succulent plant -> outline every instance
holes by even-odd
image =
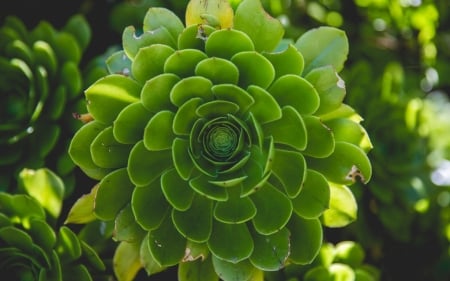
[[[317,256],[322,243],[322,224],[331,227],[345,226],[356,218],[356,203],[348,187],[357,180],[368,182],[371,176],[371,166],[366,154],[371,148],[370,140],[360,122],[362,118],[350,107],[343,103],[346,86],[338,74],[342,69],[348,53],[348,44],[345,32],[328,26],[308,31],[297,40],[283,40],[283,29],[280,23],[266,14],[258,0],[245,0],[233,11],[227,1],[189,2],[186,14],[186,25],[170,10],[163,8],[150,8],[144,19],[142,33],[136,35],[134,27],[128,27],[123,31],[122,49],[106,60],[110,73],[86,88],[87,112],[94,118],[74,135],[68,151],[75,163],[89,176],[99,182],[89,195],[83,197],[73,206],[67,222],[85,222],[96,219],[115,222],[114,239],[120,242],[115,255],[115,269],[118,280],[132,280],[141,267],[151,274],[177,264],[179,280],[218,280],[262,280],[264,271],[276,271],[289,263],[308,264]]]
[[[49,23],[45,21],[40,22],[34,29],[28,30],[24,23],[18,18],[14,16],[8,16],[0,29],[0,155],[0,190],[6,191],[14,186],[19,172],[24,168],[34,169],[46,166],[57,172],[67,182],[67,192],[70,188],[69,184],[74,181],[71,172],[75,166],[68,155],[67,151],[70,139],[75,131],[81,126],[80,122],[73,120],[72,112],[78,112],[85,107],[82,92],[82,79],[79,67],[82,55],[90,39],[90,28],[82,15],[76,15],[68,20],[64,28],[57,30]]]
[[[64,187],[62,180],[54,173],[48,169],[30,170],[26,169],[20,173],[21,185],[31,194],[11,194],[0,191],[0,270],[12,280],[87,280],[104,280],[97,278],[102,276],[105,266],[96,253],[88,244],[80,240],[76,234],[66,225],[57,229],[54,218],[60,215],[62,200],[62,194]]]

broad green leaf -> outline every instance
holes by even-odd
[[[234,29],[223,29],[212,32],[208,37],[205,44],[205,50],[206,54],[210,57],[217,57],[229,60],[236,54],[241,52],[250,51],[254,51],[254,46],[252,41],[248,35],[238,30]]]
[[[314,87],[317,91],[319,95],[320,99],[320,105],[316,113],[318,115],[325,114],[332,111],[337,109],[342,103],[345,97],[346,93],[345,83],[342,79],[338,74],[333,66],[327,65],[329,66],[325,66],[311,70],[305,77]]]
[[[233,24],[233,18],[234,14],[233,10],[230,5],[229,1],[225,0],[190,0],[186,8],[186,14],[185,12],[186,21],[186,26],[196,25],[203,24],[208,24],[212,26],[225,29],[226,28],[231,28]]]
[[[108,169],[112,169],[117,168],[126,167],[128,160],[129,155],[133,145],[129,144],[122,144],[118,142],[114,137],[113,132],[113,128],[114,127],[110,126],[101,131],[95,138],[90,145],[90,149],[93,162],[100,167]]]
[[[314,267],[306,272],[304,278],[305,281],[335,281],[331,275],[331,274],[327,268],[321,265],[319,266]]]
[[[91,113],[95,120],[107,124],[111,124],[123,108],[130,104],[138,101],[141,87],[136,81],[122,75],[112,74],[100,79],[88,88],[85,92],[88,111]]]
[[[210,120],[214,118],[219,117],[227,116],[228,114],[233,115],[235,115],[239,110],[239,106],[235,103],[223,100],[213,100],[215,101],[210,101],[202,104],[197,108],[195,112],[197,116]]]
[[[153,78],[163,73],[165,61],[167,60],[167,58],[175,52],[173,48],[163,44],[155,44],[150,46],[141,48],[137,53],[132,65],[131,71],[136,80],[143,84],[148,80]]]
[[[370,180],[372,173],[372,169],[371,164],[365,152],[360,148],[352,144],[345,142],[336,142],[334,152],[329,156],[325,158],[308,158],[307,160],[309,167],[322,173],[330,181],[340,184],[353,184],[358,178],[361,182],[366,183]]]
[[[124,144],[133,144],[137,142],[142,139],[143,134],[145,127],[152,115],[143,105],[142,102],[137,102],[131,104],[127,106],[120,112],[116,118],[113,123],[113,135],[117,142]]]
[[[253,238],[255,245],[254,250],[250,258],[251,263],[256,267],[262,270],[267,271],[275,271],[279,270],[284,267],[288,257],[290,253],[290,232],[285,227],[279,231],[271,235],[261,235],[258,233],[252,233]]]
[[[322,217],[323,224],[328,227],[343,227],[356,220],[357,216],[357,203],[355,198],[352,192],[348,187],[344,185],[334,184],[330,183],[330,205],[329,209],[325,211]]]
[[[189,150],[189,141],[180,138],[176,138],[173,143],[172,150],[173,163],[177,171],[179,176],[184,180],[188,180],[191,176],[194,166]]]
[[[193,198],[195,193],[191,188],[186,180],[180,177],[179,172],[175,169],[170,170],[161,175],[161,187],[165,197],[167,201],[171,204],[174,209],[181,211],[186,211],[191,206]]]
[[[313,170],[308,170],[306,175],[306,179],[303,185],[302,189],[300,193],[296,198],[292,199],[292,203],[294,208],[294,211],[300,216],[307,219],[317,218],[329,207],[330,195],[330,188],[326,179],[323,175]]]
[[[130,75],[131,73],[131,64],[132,62],[128,56],[126,55],[125,51],[121,50],[114,53],[109,56],[105,61],[108,72],[111,73],[126,75]]]
[[[257,211],[255,206],[250,198],[246,197],[240,197],[232,196],[229,200],[222,202],[217,202],[214,209],[214,217],[219,221],[226,223],[243,223],[251,219],[255,216]]]
[[[195,74],[206,78],[212,81],[213,85],[224,84],[237,84],[239,80],[239,71],[236,65],[234,65],[231,61],[217,57],[210,57],[199,62],[195,68]]]
[[[175,43],[179,35],[184,29],[184,25],[176,14],[166,8],[152,7],[147,12],[143,20],[143,32],[151,31],[150,32],[161,27],[164,27],[169,31]]]
[[[197,192],[200,194],[205,196],[211,199],[219,201],[224,201],[228,200],[228,194],[226,189],[218,186],[210,182],[211,178],[207,176],[203,175],[199,175],[189,181],[189,185]]]
[[[148,275],[150,275],[158,273],[166,269],[165,267],[161,267],[155,260],[152,256],[148,245],[149,241],[149,235],[148,232],[142,240],[140,247],[140,251],[139,255],[140,259],[140,263],[145,270]]]
[[[213,32],[217,29],[208,25],[202,24],[204,25],[192,25],[185,28],[182,32],[178,38],[178,49],[193,49],[204,50],[206,38]]]
[[[208,241],[208,246],[211,252],[217,257],[222,260],[235,264],[249,258],[252,252],[254,245],[253,240],[246,224],[228,224],[217,221],[214,221],[213,226],[213,230],[209,240]]]
[[[249,109],[249,111],[258,122],[259,124],[263,124],[280,119],[282,116],[282,111],[276,100],[275,100],[271,94],[264,89],[257,86],[248,86],[247,92],[254,98],[254,102]]]
[[[160,182],[159,180],[155,180],[150,184],[146,186],[136,187],[133,192],[131,202],[132,209],[137,222],[146,230],[152,230],[157,228],[161,223],[166,216],[169,211],[169,205],[166,200],[161,189]]]
[[[212,228],[212,206],[213,202],[205,197],[201,196],[195,196],[189,209],[185,211],[179,211],[175,209],[172,210],[172,219],[176,229],[184,236],[188,238],[189,240],[194,242],[201,243],[206,242],[209,238],[211,234]]]
[[[246,0],[239,5],[236,11],[234,21],[234,28],[245,32],[254,42],[256,51],[262,52],[263,51],[272,51],[277,47],[284,34],[284,29],[281,23],[277,19],[273,18],[265,12],[260,0]]]
[[[158,151],[150,151],[145,148],[143,141],[140,141],[135,145],[131,151],[128,163],[128,172],[131,180],[135,185],[140,186],[144,186],[149,184],[156,179],[159,178],[162,173],[169,169],[173,167],[173,164],[170,149]],[[149,171],[153,171],[150,174]]]
[[[140,243],[136,242],[132,243],[126,242],[121,242],[117,247],[114,253],[113,261],[114,267],[113,266],[114,273],[117,278],[122,281],[130,281],[135,280],[135,278],[138,273],[142,268],[140,260]]]
[[[198,50],[194,49],[186,49],[180,50],[175,51],[172,55],[168,57],[164,65],[164,73],[172,73],[176,75],[181,78],[192,76],[195,74],[196,65],[201,61],[207,58],[206,54]]]
[[[199,76],[192,76],[181,80],[176,84],[173,87],[170,93],[170,99],[173,104],[179,107],[181,107],[184,103],[193,98],[199,97],[207,101],[214,99],[213,95],[211,91],[211,87],[213,86],[211,81],[203,77]]]
[[[19,228],[12,226],[8,226],[0,229],[0,238],[4,247],[13,247],[17,248],[22,251],[26,254],[30,254],[33,253],[33,246],[34,248],[32,237],[28,233],[24,231]]]
[[[147,81],[144,85],[141,95],[141,99],[142,103],[146,109],[152,113],[156,113],[162,110],[174,110],[175,108],[171,102],[170,97],[170,93],[173,87],[176,83],[180,81],[179,77],[173,74],[169,73],[165,73],[157,76]]]
[[[95,211],[96,216],[102,220],[106,221],[115,219],[120,210],[130,201],[134,186],[130,180],[126,168],[122,168],[114,171],[104,177],[100,182],[95,198],[94,213]]]
[[[336,250],[335,258],[335,262],[339,262],[347,264],[355,268],[361,266],[363,263],[365,258],[365,254],[364,250],[361,245],[353,241],[342,241],[337,243],[335,248]]]
[[[355,277],[355,273],[353,269],[348,265],[344,264],[336,263],[330,266],[329,270],[332,276],[332,280],[341,281],[351,281],[356,280]]]
[[[231,62],[235,64],[239,70],[239,80],[238,84],[243,88],[246,88],[251,85],[259,86],[263,88],[267,88],[271,84],[275,77],[275,70],[270,61],[258,52],[254,51],[248,51],[236,54],[231,58]]]
[[[85,174],[94,179],[100,180],[101,179],[112,170],[100,167],[93,162],[92,157],[90,151],[90,146],[93,141],[102,130],[105,129],[105,125],[101,122],[97,121],[91,121],[83,126],[76,132],[71,141],[69,147],[69,155],[76,165],[78,165]]]
[[[186,240],[177,230],[174,226],[170,217],[171,216],[166,216],[166,218],[157,229],[150,231],[148,241],[149,248],[152,255],[157,263],[162,266],[172,266],[177,264],[181,261],[185,254],[186,244]]]
[[[49,213],[52,217],[56,218],[60,216],[65,191],[65,187],[64,183],[60,177],[52,171],[46,168],[42,168],[37,170],[23,169],[19,174],[19,185],[23,187],[29,195],[36,199]]]
[[[58,249],[58,255],[62,263],[69,263],[74,261],[81,257],[82,251],[80,241],[74,232],[69,228],[63,225],[59,230],[57,237],[57,241],[54,249]]]
[[[289,106],[282,107],[282,117],[279,119],[269,123],[262,124],[262,128],[265,136],[272,136],[275,143],[279,143],[281,144],[288,145],[298,150],[304,150],[307,144],[307,133],[305,125],[302,117],[293,107]]]
[[[138,223],[137,223],[130,204],[128,204],[120,210],[117,215],[114,221],[114,232],[113,237],[115,241],[126,241],[131,243],[141,241],[143,236],[145,235],[146,231],[142,229]]]
[[[145,128],[144,133],[144,144],[147,149],[151,151],[157,151],[161,150],[170,149],[175,135],[172,129],[172,125],[174,118],[174,113],[170,111],[160,111],[153,116],[149,121]]]
[[[299,114],[306,115],[313,114],[318,108],[320,103],[320,99],[318,94],[316,90],[312,84],[305,79],[296,75],[288,74],[279,78],[272,84],[268,90],[278,102],[281,107],[288,106],[292,106]]]
[[[290,231],[291,235],[291,253],[290,258],[294,263],[303,265],[308,264],[312,262],[319,252],[322,242],[323,234],[322,230],[322,226],[319,219],[305,219],[300,217],[294,214],[291,218],[287,227]]]
[[[178,280],[181,281],[205,281],[203,280],[212,281],[219,281],[219,278],[214,269],[212,262],[212,258],[208,256],[208,258],[204,260],[198,259],[194,261],[183,262],[179,264],[178,269]]]
[[[200,97],[195,97],[190,99],[180,106],[175,115],[174,118],[172,127],[175,134],[180,135],[184,135],[188,136],[191,134],[192,128],[195,122],[199,117],[196,113],[198,107],[204,102]]]
[[[99,186],[97,183],[91,190],[89,194],[85,194],[78,198],[72,206],[66,219],[64,223],[67,224],[71,223],[80,224],[86,224],[95,220],[96,218],[94,211],[95,201],[95,197]]]
[[[303,152],[304,154],[312,157],[321,158],[327,157],[333,153],[335,146],[335,141],[333,131],[322,122],[319,117],[313,116],[304,116],[303,120],[305,124],[307,132],[308,140],[307,146]]]
[[[275,233],[284,227],[290,219],[293,209],[292,204],[290,199],[280,191],[269,183],[265,183],[261,188],[251,195],[251,198],[255,205],[257,210],[257,214],[252,221],[257,232],[263,235],[269,235]]]
[[[279,149],[275,149],[275,154],[272,165],[272,171],[282,185],[287,195],[292,198],[296,197],[300,192],[304,183],[306,175],[306,164],[305,160],[303,156],[300,152],[297,152]]]
[[[214,268],[216,272],[222,280],[227,281],[250,281],[255,279],[251,278],[255,275],[256,268],[247,260],[244,260],[240,262],[235,263],[226,261],[219,258],[221,257],[212,256],[212,260]]]
[[[235,85],[231,84],[223,84],[219,85],[212,86],[212,91],[214,95],[217,99],[223,100],[235,103],[239,106],[239,111],[242,113],[246,112],[249,107],[255,102],[254,98],[241,88]]]
[[[334,137],[336,141],[345,141],[351,143],[364,149],[362,146],[369,141],[370,144],[370,140],[368,140],[368,135],[366,131],[362,125],[349,118],[336,118],[325,123],[333,132]]]
[[[301,75],[304,67],[304,60],[302,55],[291,43],[285,50],[278,52],[263,52],[262,54],[270,61],[273,66],[275,70],[275,79],[288,74]]]
[[[305,63],[304,75],[307,75],[313,69],[329,65],[333,66],[338,73],[343,69],[344,63],[346,61],[349,50],[349,45],[347,37],[344,31],[333,27],[323,26],[322,27],[311,29],[303,34],[297,41],[295,45],[304,57]]]
[[[122,34],[122,44],[124,51],[129,58],[133,61],[140,49],[150,46],[158,44],[163,44],[175,48],[176,46],[176,42],[170,33],[168,29],[163,26],[161,26],[151,31],[144,32],[138,35],[136,33],[136,29],[132,26],[127,26],[124,30]]]

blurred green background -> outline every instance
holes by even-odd
[[[294,40],[306,30],[324,25],[334,26],[343,29],[347,34],[350,44],[350,53],[342,75],[347,87],[346,103],[355,108],[364,119],[362,123],[371,137],[374,147],[369,156],[373,165],[373,179],[366,185],[355,185],[351,187],[357,199],[359,208],[357,221],[342,229],[326,229],[325,240],[332,243],[347,240],[359,242],[366,254],[366,261],[380,270],[381,280],[440,281],[450,280],[450,29],[450,0],[333,0],[261,0],[267,12],[281,21],[286,30],[285,38]],[[146,11],[150,6],[162,6],[171,9],[184,19],[184,10],[188,0],[157,1],[141,0],[120,1],[116,0],[82,0],[78,1],[16,0],[1,3],[0,23],[10,14],[18,17],[31,29],[44,19],[59,29],[74,14],[84,14],[92,30],[92,37],[80,64],[86,67],[91,60],[120,45],[122,29],[130,24],[139,28]],[[92,186],[88,179],[82,179],[80,185],[87,185],[78,189],[67,200],[72,202]],[[289,280],[295,270],[278,274],[276,280]],[[157,276],[145,280],[174,277],[169,272],[165,277]],[[230,0],[235,6],[241,1]]]

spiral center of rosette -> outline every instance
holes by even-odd
[[[238,141],[239,135],[238,129],[231,124],[221,123],[217,124],[213,124],[210,129],[205,132],[204,139],[205,149],[209,156],[216,160],[225,160],[229,158],[233,154],[236,149]]]

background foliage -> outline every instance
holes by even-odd
[[[365,252],[364,263],[370,264],[380,271],[380,280],[448,280],[450,276],[450,109],[449,99],[450,87],[450,16],[450,2],[443,0],[321,0],[317,1],[297,0],[262,0],[263,5],[270,14],[278,18],[286,28],[285,38],[297,38],[308,29],[324,25],[339,27],[346,32],[350,42],[350,54],[342,74],[347,87],[346,103],[355,108],[364,119],[363,123],[375,147],[369,154],[374,168],[372,180],[368,184],[351,186],[358,200],[358,220],[344,229],[326,229],[325,240],[335,244],[345,240],[357,241]],[[30,29],[44,19],[60,29],[72,15],[80,13],[85,16],[92,29],[92,38],[81,61],[81,67],[88,67],[93,60],[119,45],[123,28],[129,25],[139,26],[146,11],[151,6],[164,6],[174,11],[183,19],[187,0],[160,1],[138,0],[130,1],[108,0],[60,1],[43,1],[17,0],[0,9],[0,19],[2,23],[7,15],[17,15]],[[81,178],[73,195],[65,199],[62,219],[74,200],[91,188],[92,184],[87,178]],[[274,280],[301,279],[304,269],[288,268],[274,276]],[[87,241],[107,257],[107,243],[99,237],[96,241]],[[165,272],[154,276],[151,280],[170,277],[175,278],[172,272]]]

